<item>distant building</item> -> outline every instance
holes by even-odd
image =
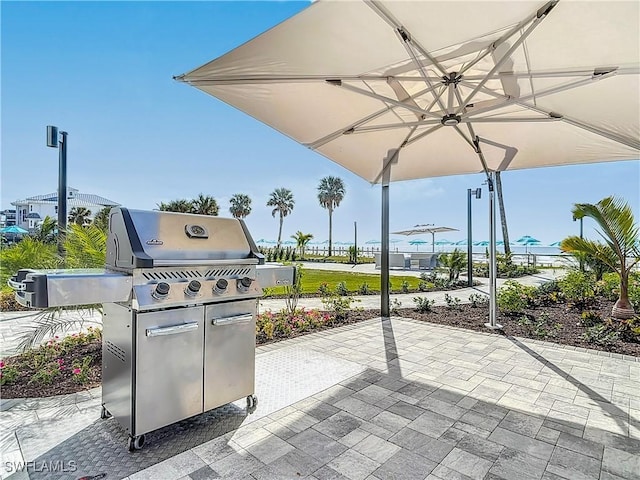
[[[30,230],[36,227],[48,216],[57,220],[58,210],[58,198],[57,192],[52,194],[34,196],[21,200],[10,203],[17,208],[14,212],[14,223],[23,228]],[[96,214],[102,209],[106,207],[112,207],[121,205],[113,201],[94,194],[79,193],[78,189],[67,187],[67,214],[74,208],[81,207],[88,209],[91,213],[88,218],[93,219]]]
[[[16,225],[16,210],[12,209],[8,209],[0,211],[0,229],[8,226]]]

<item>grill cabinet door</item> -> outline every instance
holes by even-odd
[[[202,360],[203,356],[203,330],[204,308],[200,306],[143,313],[137,314],[137,360],[135,372],[135,435],[139,435],[203,412]]]
[[[206,306],[205,319],[204,394],[204,410],[206,411],[245,397],[254,393],[255,359],[255,320],[256,300],[246,300],[248,301],[232,302]]]

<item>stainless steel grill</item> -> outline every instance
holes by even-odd
[[[103,303],[103,369],[102,373],[103,419],[112,414],[129,433],[129,450],[139,449],[144,445],[145,433],[245,397],[248,411],[253,412],[257,402],[254,389],[255,363],[255,319],[257,312],[257,298],[261,296],[263,287],[291,284],[294,274],[293,267],[265,264],[243,221],[239,220],[197,215],[114,208],[110,217],[105,270],[21,270],[10,282],[20,303],[35,308]]]

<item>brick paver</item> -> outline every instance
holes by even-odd
[[[384,321],[377,319],[257,348],[258,366],[271,355],[305,359],[311,375],[318,376],[313,358],[332,362],[331,370],[337,373],[333,384],[325,371],[323,389],[286,405],[264,399],[271,408],[246,419],[241,427],[129,476],[131,480],[146,478],[178,479],[231,478],[318,478],[376,479],[525,478],[609,478],[640,479],[640,363],[622,358],[607,357],[593,351],[564,349],[551,344],[438,326],[400,318]],[[16,458],[22,452],[40,452],[56,447],[55,430],[72,436],[86,424],[95,422],[100,408],[93,396],[75,398],[82,413],[71,429],[69,414],[56,420],[54,400],[6,403],[1,423],[12,430],[2,443],[5,458]],[[306,371],[302,364],[288,373],[304,384]],[[45,428],[48,432],[36,440],[25,435]],[[277,393],[279,385],[276,375],[270,390]]]

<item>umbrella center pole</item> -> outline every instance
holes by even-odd
[[[496,248],[495,193],[494,188],[496,175],[495,172],[489,172],[488,176],[489,200],[489,217],[490,234],[489,265],[489,284],[490,291],[489,322],[484,324],[487,328],[494,330],[503,329],[502,325],[497,323],[497,275],[496,252]]]
[[[386,318],[390,317],[390,296],[389,273],[389,188],[391,168],[392,164],[397,163],[398,159],[399,149],[390,149],[383,161],[382,182],[381,217],[381,289],[381,317]]]

